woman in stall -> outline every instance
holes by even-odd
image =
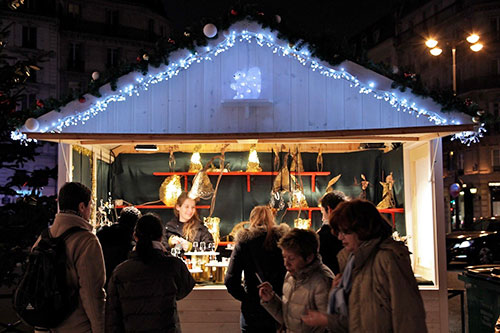
[[[285,224],[276,225],[272,211],[269,206],[255,206],[251,212],[249,220],[250,224],[249,228],[237,232],[235,239],[235,247],[232,253],[230,263],[225,278],[225,284],[229,293],[235,298],[241,302],[241,309],[240,324],[242,332],[276,333],[278,323],[273,318],[260,304],[258,288],[262,281],[268,281],[275,290],[281,291],[286,270],[284,266],[281,252],[277,245],[278,241],[290,228]],[[244,287],[242,283],[242,273],[244,273]]]
[[[196,201],[188,196],[188,192],[184,192],[178,197],[174,211],[175,217],[166,224],[166,237],[169,247],[179,246],[184,251],[188,251],[191,247],[191,245],[194,241],[199,243],[203,242],[207,245],[214,242],[213,237],[206,226],[203,224],[198,216],[196,209]]]

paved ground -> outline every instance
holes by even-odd
[[[460,302],[460,297],[457,296],[449,300],[449,331],[452,333],[461,333],[462,331],[461,327]],[[0,298],[0,332],[2,332],[5,327],[3,324],[15,322],[17,321],[15,314],[12,309],[10,298]],[[457,276],[463,271],[463,267],[454,267],[448,271],[448,288],[464,289],[464,285],[462,281],[458,280]],[[34,332],[28,327],[22,324],[16,327],[17,330],[10,330],[7,332]],[[466,295],[465,297],[465,332],[468,332],[467,323],[467,306]],[[0,290],[0,295],[6,293],[6,290]]]

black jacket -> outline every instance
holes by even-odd
[[[114,225],[101,227],[96,234],[100,242],[102,247],[106,271],[106,283],[108,282],[115,267],[127,259],[129,254],[133,247],[133,241],[132,236],[133,232],[133,228],[128,228],[118,223],[112,224]]]
[[[263,281],[268,281],[273,286],[273,290],[281,296],[284,277],[286,273],[281,252],[277,245],[278,240],[289,230],[288,225],[282,224],[273,228],[273,246],[269,249],[264,248],[263,244],[266,236],[266,228],[252,228],[241,230],[236,237],[236,244],[231,256],[231,258],[225,278],[225,284],[229,293],[236,299],[242,302],[241,307],[242,314],[250,317],[252,313],[261,312],[268,313],[261,306],[257,287],[260,283],[256,275],[257,272],[261,277]],[[244,285],[242,285],[242,272],[244,272]],[[269,314],[269,320],[274,321]]]
[[[110,279],[107,290],[108,294],[106,305],[106,332],[135,332],[140,331],[177,333],[181,332],[177,310],[176,300],[180,300],[189,294],[194,287],[195,282],[186,266],[180,259],[167,255],[159,250],[155,250],[155,256],[150,263],[146,264],[140,260],[135,251],[131,253],[130,259],[117,266]]]
[[[317,232],[319,236],[320,242],[320,247],[319,251],[322,258],[323,263],[331,269],[334,274],[339,274],[339,264],[337,259],[337,255],[339,251],[343,248],[342,242],[335,236],[331,232],[331,228],[328,224],[323,224]]]
[[[179,221],[178,217],[174,217],[173,219],[169,221],[166,225],[166,235],[165,239],[167,244],[170,236],[175,235],[184,238],[183,233],[183,229],[184,223]],[[194,239],[187,239],[188,241],[193,242],[205,242],[208,246],[208,243],[212,243],[214,242],[213,238],[208,229],[201,221],[198,225],[198,230],[195,235]]]

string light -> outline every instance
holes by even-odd
[[[141,91],[147,91],[150,86],[170,79],[187,69],[194,63],[211,60],[239,43],[250,43],[255,42],[262,47],[268,47],[275,54],[286,57],[292,58],[311,70],[331,79],[347,81],[351,88],[356,88],[360,94],[370,95],[376,99],[385,101],[397,111],[406,112],[418,118],[423,116],[436,125],[459,124],[456,120],[449,121],[440,114],[418,107],[415,103],[409,104],[406,98],[398,97],[396,93],[375,89],[375,83],[371,81],[366,83],[362,82],[343,68],[339,70],[327,67],[310,57],[310,52],[304,49],[297,50],[294,45],[281,45],[275,42],[275,37],[269,32],[263,31],[258,33],[246,30],[238,31],[232,30],[223,41],[213,47],[204,47],[202,53],[185,50],[186,55],[178,60],[160,69],[149,67],[149,73],[143,76],[138,72],[133,84],[127,83],[120,89],[91,103],[90,108],[80,112],[76,109],[72,114],[56,120],[49,126],[42,126],[38,131],[42,133],[59,133],[66,127],[84,123],[101,112],[105,111],[110,103],[122,101],[133,95],[138,96]],[[478,142],[485,131],[483,123],[473,131],[459,133],[454,135],[453,139],[458,139],[463,143],[468,144]],[[11,133],[11,138],[17,140],[26,140],[26,135],[17,130]]]

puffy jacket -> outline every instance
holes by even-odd
[[[301,316],[309,310],[313,310],[325,313],[327,309],[329,292],[334,275],[328,267],[322,263],[320,258],[316,258],[313,262],[306,267],[294,277],[288,271],[283,285],[283,295],[281,301],[277,295],[270,301],[261,303],[273,316],[279,322],[285,324],[287,333],[325,332],[325,328],[321,327],[312,327],[305,324],[301,321]]]
[[[57,213],[54,222],[50,229],[51,236],[58,237],[71,227],[79,227],[87,231],[75,232],[66,238],[67,262],[67,269],[68,283],[74,287],[79,289],[79,303],[77,309],[64,321],[57,328],[50,330],[54,332],[66,332],[70,333],[89,332],[99,333],[104,331],[104,318],[105,296],[104,286],[105,280],[105,269],[102,251],[100,244],[96,236],[92,232],[92,226],[85,220],[76,214],[66,213]]]
[[[175,235],[184,238],[183,233],[183,229],[184,223],[179,221],[178,217],[175,217],[167,223],[166,228],[165,243],[168,243],[169,236]],[[198,229],[193,239],[187,239],[188,241],[193,242],[198,242],[213,243],[214,241],[213,237],[210,233],[208,229],[201,221],[198,225]],[[167,246],[168,248],[168,244],[164,244]]]
[[[225,284],[229,293],[235,298],[242,302],[241,307],[242,314],[250,318],[252,313],[262,313],[264,318],[267,316],[269,320],[274,323],[273,319],[261,306],[257,287],[260,283],[256,275],[257,272],[261,277],[263,281],[267,281],[281,294],[284,278],[286,273],[281,252],[277,245],[278,241],[290,228],[286,223],[273,227],[272,245],[268,248],[264,248],[263,244],[267,233],[267,228],[263,227],[259,227],[244,229],[237,233],[235,240],[236,245],[232,252],[229,266],[225,278]],[[242,272],[244,272],[244,283],[242,286]]]
[[[383,240],[375,239],[363,242],[355,253],[354,266],[352,273],[352,288],[349,297],[349,319],[338,315],[328,315],[328,328],[334,332],[423,332],[427,332],[423,302],[412,270],[408,249],[402,242],[398,242],[389,237]],[[338,254],[342,272],[346,261],[340,259],[345,256],[342,252]]]
[[[147,264],[140,260],[135,251],[131,253],[130,259],[117,266],[112,275],[108,285],[108,297],[106,305],[106,332],[136,332],[140,331],[177,333],[181,332],[177,310],[176,300],[180,300],[189,294],[194,287],[195,282],[184,263],[178,258],[166,255],[160,250],[156,250],[155,255],[151,262]]]

